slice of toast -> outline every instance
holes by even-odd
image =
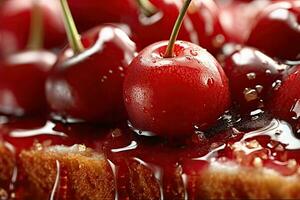
[[[53,146],[41,149],[22,151],[20,155],[20,160],[33,190],[32,199],[49,199],[51,195],[58,199],[116,199],[116,184],[115,170],[108,160],[103,155],[81,145],[75,145],[71,147],[59,146]],[[300,182],[299,173],[289,176],[284,176],[273,170],[260,167],[243,167],[231,162],[224,163],[212,162],[207,169],[197,172],[196,170],[194,174],[188,178],[189,185],[193,185],[194,191],[191,193],[185,191],[185,181],[178,181],[179,193],[176,199],[284,199],[300,199]],[[127,179],[129,187],[127,199],[161,199],[161,185],[152,170],[141,162],[133,162],[128,166],[129,171]],[[174,176],[174,179],[183,177],[178,170],[178,174]],[[1,158],[5,155],[1,153]]]

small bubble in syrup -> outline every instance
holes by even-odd
[[[124,71],[124,68],[121,66],[118,67],[119,71]]]
[[[113,74],[113,70],[111,70],[107,71],[111,74]]]

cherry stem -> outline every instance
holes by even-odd
[[[145,16],[149,17],[156,13],[157,11],[156,7],[148,0],[136,0],[138,4],[144,15],[147,15]]]
[[[178,17],[176,21],[170,37],[168,45],[166,51],[164,55],[165,58],[168,58],[173,57],[174,45],[176,41],[181,26],[185,15],[188,8],[192,0],[186,0],[184,3],[183,7],[181,9]]]
[[[67,0],[60,0],[61,5],[62,7],[64,18],[65,30],[66,28],[67,35],[69,42],[69,43],[75,54],[80,53],[85,50],[84,49],[84,48],[80,38],[80,36],[75,25],[70,9],[68,5]]]
[[[29,37],[28,41],[27,46],[28,49],[37,50],[41,49],[43,45],[44,36],[43,23],[43,14],[41,6],[39,0],[35,0],[33,3],[33,6],[31,14],[30,30]]]

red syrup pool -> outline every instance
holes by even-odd
[[[65,124],[40,118],[32,119],[10,119],[6,117],[0,117],[0,139],[9,150],[17,156],[22,150],[30,149],[39,145],[62,145],[71,146],[75,144],[80,144],[105,154],[115,176],[116,199],[134,198],[131,188],[132,180],[129,179],[131,165],[140,164],[147,168],[152,173],[159,190],[157,198],[164,199],[199,199],[195,191],[195,177],[210,166],[216,163],[233,163],[247,167],[263,167],[272,169],[285,176],[299,174],[300,152],[300,141],[294,134],[289,124],[283,121],[262,116],[258,116],[248,122],[239,119],[234,122],[225,120],[222,125],[205,133],[198,131],[191,138],[168,140],[156,137],[149,137],[137,134],[126,124],[121,124],[113,128],[106,128],[94,126],[87,124]],[[10,197],[14,196],[22,200],[22,191],[26,189],[26,180],[17,158],[16,165],[10,183],[0,182],[0,189],[5,190]],[[60,162],[56,160],[57,175],[53,190],[49,192],[49,199],[72,199],[72,195],[68,190],[68,172],[60,166]],[[5,198],[0,195],[1,200]]]

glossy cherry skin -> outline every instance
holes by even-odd
[[[251,30],[252,25],[255,21],[257,14],[268,5],[271,3],[267,0],[249,1],[250,2],[235,0],[233,1],[224,3],[224,1],[218,1],[219,11],[219,18],[221,25],[223,29],[226,42],[232,42],[240,44],[244,44],[246,42]]]
[[[271,58],[256,49],[248,47],[244,47],[241,49],[236,51],[230,56],[225,60],[224,66],[224,70],[229,80],[232,98],[235,103],[239,108],[240,111],[244,112],[248,112],[264,106],[264,101],[268,99],[272,90],[272,86],[275,81],[281,79],[285,67],[279,64]]]
[[[46,78],[50,70],[56,61],[56,55],[47,51],[24,51],[7,56],[6,58],[0,61],[0,113],[19,116],[24,115],[32,115],[40,113],[45,113],[47,110],[47,106],[44,87]]]
[[[136,0],[110,0],[109,2],[104,0],[68,0],[68,5],[69,3],[70,8],[78,29],[82,31],[87,30],[102,23],[118,23],[123,21],[123,20],[136,14],[138,9],[137,5]]]
[[[150,0],[150,1],[156,9],[157,11],[150,16],[147,16],[139,9],[137,13],[133,16],[126,18],[122,21],[130,26],[133,34],[132,39],[136,42],[138,50],[141,50],[145,47],[158,41],[165,40],[169,39],[171,33],[175,22],[179,14],[180,9],[183,5],[182,0],[176,0],[172,1],[166,0]],[[189,41],[198,44],[199,42],[197,33],[193,25],[189,16],[185,16],[178,38],[182,40]]]
[[[264,9],[260,14],[256,24],[254,26],[247,42],[248,45],[253,46],[259,49],[267,54],[272,57],[276,57],[283,60],[300,60],[300,28],[299,30],[300,22],[300,1],[282,1],[271,5]]]
[[[218,52],[225,42],[224,32],[222,28],[218,17],[219,11],[218,7],[213,0],[193,0],[189,8],[187,13],[194,27],[197,34],[200,46],[206,49],[214,55]]]
[[[194,129],[203,130],[212,125],[217,119],[229,107],[230,101],[229,87],[227,78],[223,70],[213,56],[199,46],[188,42],[179,41],[175,42],[174,57],[168,58],[163,57],[168,41],[151,44],[137,55],[129,66],[125,77],[123,94],[126,108],[129,116],[130,121],[135,128],[144,131],[150,131],[158,135],[175,137],[193,133]]]
[[[300,114],[300,92],[299,94],[300,88],[300,65],[293,68],[289,71],[289,75],[285,76],[283,81],[281,85],[274,93],[268,107],[272,114],[275,116],[288,121],[294,125],[294,123],[300,124],[299,118]]]
[[[82,120],[90,122],[111,123],[122,119],[126,116],[122,96],[122,90],[124,75],[128,65],[135,55],[135,45],[123,31],[113,26],[101,26],[90,30],[82,35],[82,42],[85,48],[83,52],[76,55],[70,47],[65,48],[61,53],[58,60],[47,81],[46,86],[46,92],[47,100],[53,113],[61,118]]]
[[[31,15],[33,8],[34,0],[10,0],[4,2],[0,9],[0,54],[5,55],[25,49],[27,44],[29,40],[30,29],[31,23]],[[63,20],[61,13],[60,5],[58,0],[39,0],[41,8],[43,12],[43,21],[44,47],[48,49],[62,45],[66,40],[64,27]]]

